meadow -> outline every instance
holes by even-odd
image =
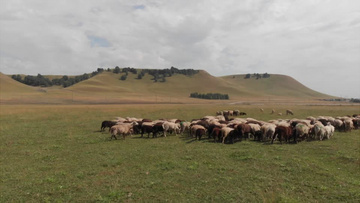
[[[248,117],[267,121],[278,118],[303,118],[322,115],[335,116],[351,115],[359,112],[359,106],[317,106],[272,104],[268,106],[211,104],[162,104],[108,105],[2,105],[0,107],[0,202],[167,202],[346,202],[360,202],[360,134],[358,129],[348,133],[336,132],[332,139],[323,141],[304,141],[297,144],[280,144],[276,142],[272,145],[266,142],[257,142],[250,140],[225,145],[207,140],[197,141],[185,134],[181,135],[155,138],[142,138],[138,135],[117,140],[111,140],[108,131],[100,132],[101,121],[126,116],[154,119],[163,118],[176,118],[189,120],[207,115],[214,115],[217,110],[236,109],[247,112]],[[272,108],[284,113],[287,108],[294,110],[295,116],[269,115]],[[265,109],[264,114],[259,111],[260,107]]]

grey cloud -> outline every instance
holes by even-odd
[[[98,67],[131,66],[141,68],[168,68],[173,65],[179,68],[195,68],[204,69],[217,76],[241,73],[264,72],[290,75],[311,88],[330,94],[345,96],[360,97],[359,92],[345,92],[346,87],[359,85],[358,81],[360,62],[360,52],[359,1],[354,0],[338,2],[333,0],[321,1],[303,0],[299,1],[265,0],[227,1],[221,2],[213,0],[185,1],[176,0],[168,1],[153,0],[119,1],[109,1],[101,2],[93,0],[83,1],[50,1],[45,3],[39,0],[27,1],[3,1],[0,10],[0,27],[7,29],[0,29],[0,71],[5,73],[44,74],[81,74],[85,72],[91,72]],[[338,81],[338,76],[347,80]],[[317,77],[322,74],[322,81]]]

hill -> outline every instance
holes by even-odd
[[[291,77],[290,76],[275,74],[273,74],[268,78],[257,79],[253,77],[245,79],[245,75],[240,75],[224,76],[220,78],[222,78],[240,89],[241,89],[250,93],[254,93],[263,97],[267,97],[278,96],[282,97],[307,98],[327,98],[331,96],[317,92],[305,86]]]
[[[20,83],[1,73],[1,102],[4,103],[217,103],[219,102],[224,103],[224,100],[206,100],[191,98],[189,96],[191,92],[206,93],[214,93],[229,94],[230,100],[225,102],[249,101],[272,100],[313,100],[321,98],[334,98],[332,97],[312,90],[306,87],[291,77],[283,75],[273,75],[269,78],[265,78],[257,80],[253,78],[248,79],[244,79],[244,75],[237,75],[218,77],[213,76],[201,69],[199,73],[189,76],[178,74],[167,77],[165,82],[154,82],[151,75],[145,74],[142,79],[137,79],[137,74],[129,73],[126,80],[120,80],[120,77],[125,73],[117,74],[110,72],[103,72],[87,80],[82,81],[72,86],[65,88],[55,86],[48,88],[31,87]]]

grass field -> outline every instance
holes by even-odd
[[[207,140],[197,141],[185,135],[162,137],[154,139],[141,138],[137,135],[121,140],[109,140],[110,134],[106,132],[99,132],[101,122],[119,116],[128,116],[154,119],[161,118],[177,118],[189,120],[207,115],[213,115],[217,110],[236,109],[247,112],[249,117],[264,120],[279,118],[279,116],[268,114],[273,108],[282,113],[289,107],[293,110],[297,118],[322,115],[337,116],[359,113],[359,106],[327,106],[283,105],[261,106],[266,112],[261,114],[257,105],[217,105],[213,104],[201,105],[196,104],[190,105],[143,105],[0,105],[0,112],[0,202],[163,202],[167,201],[176,202],[360,202],[360,134],[358,130],[347,133],[336,132],[333,139],[323,141],[301,142],[297,144],[280,144],[276,142],[272,145],[247,140],[233,144],[224,145]]]

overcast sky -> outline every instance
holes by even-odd
[[[360,0],[352,0],[215,0],[124,0],[120,1],[110,0],[0,0],[0,72],[7,74],[59,74],[70,75],[88,73],[100,68],[128,67],[143,68],[169,68],[173,66],[181,69],[186,68],[203,69],[215,76],[252,73],[286,74],[292,77],[312,89],[335,96],[360,98]]]

